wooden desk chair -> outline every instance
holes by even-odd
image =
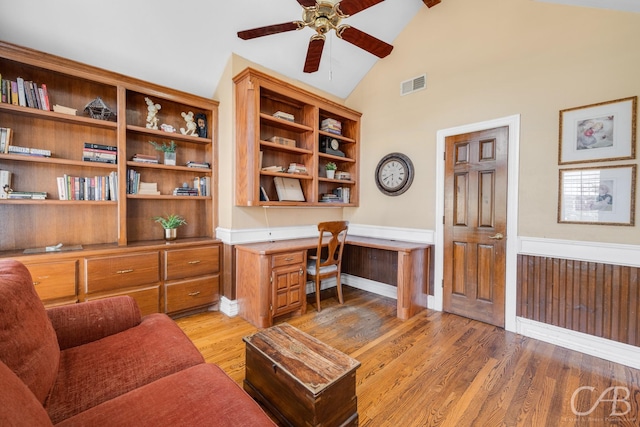
[[[307,276],[316,282],[316,299],[317,311],[321,311],[320,302],[320,296],[321,280],[336,276],[336,283],[340,305],[344,303],[340,278],[342,253],[347,234],[348,226],[348,221],[332,221],[318,223],[319,237],[316,256],[308,256],[307,272]],[[323,242],[325,233],[331,233],[331,238],[326,248],[327,252],[327,259],[322,259]]]

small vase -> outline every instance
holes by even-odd
[[[335,175],[335,170],[326,170],[326,172],[327,178],[332,179],[334,179]]]
[[[176,164],[176,153],[174,152],[165,152],[164,155],[164,164],[166,165],[170,165],[175,166]]]
[[[176,240],[177,236],[177,229],[175,228],[171,229],[165,229],[165,240],[167,241],[171,241]]]

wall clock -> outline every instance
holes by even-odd
[[[396,196],[404,193],[411,186],[414,175],[414,170],[413,165],[409,157],[401,153],[390,153],[382,158],[376,167],[375,176],[376,183],[380,191],[385,194],[391,196]]]

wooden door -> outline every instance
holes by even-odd
[[[444,311],[504,327],[505,296],[507,185],[508,126],[466,134],[446,137],[445,164],[444,275]]]

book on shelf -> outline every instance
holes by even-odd
[[[11,128],[7,128],[4,127],[0,128],[0,153],[8,153],[9,151],[9,146],[11,145],[13,133]]]
[[[25,147],[20,146],[8,145],[8,154],[16,154],[32,156],[43,157],[51,157],[51,151],[46,149],[42,149]]]
[[[84,142],[84,147],[85,149],[89,149],[102,150],[112,152],[117,152],[117,146],[108,145],[104,144],[100,144],[87,142]]]
[[[260,201],[270,201],[270,200],[264,188],[264,187],[261,186],[260,189]]]
[[[301,187],[300,180],[295,178],[274,177],[274,182],[278,196],[279,201],[306,201]]]
[[[296,140],[283,137],[279,136],[274,136],[269,139],[269,141],[280,145],[283,145],[291,147],[296,147],[297,143]]]
[[[275,165],[273,166],[269,166],[261,168],[262,171],[269,172],[284,172],[284,167]]]
[[[83,151],[83,161],[97,162],[115,164],[117,163],[117,153],[118,152],[99,148],[88,148],[86,142]]]
[[[69,115],[74,115],[74,117],[77,113],[77,109],[72,108],[55,104],[54,106],[53,104],[53,111],[56,112]]]
[[[209,162],[201,162],[189,161],[185,164],[187,167],[196,168],[210,169],[211,165]]]
[[[295,163],[291,163],[287,171],[288,173],[297,174],[301,174],[305,175],[308,174],[307,167],[303,164]]]
[[[282,111],[276,111],[272,116],[278,118],[293,122],[295,121],[295,118],[293,114],[284,112]]]
[[[7,199],[9,191],[12,187],[11,188],[12,182],[12,172],[8,170],[0,170],[0,199]]]
[[[47,192],[39,192],[19,191],[9,191],[7,199],[25,199],[44,200],[47,196]]]
[[[342,180],[349,180],[351,179],[351,175],[349,172],[343,171],[336,171],[335,175],[335,179]]]
[[[139,154],[135,154],[132,158],[132,161],[142,163],[158,164],[159,160],[157,156],[150,155],[146,155],[138,153]]]
[[[197,188],[187,187],[179,187],[174,189],[173,194],[175,196],[200,196],[199,192]]]
[[[117,173],[112,171],[109,175],[101,176],[87,176],[83,177],[77,176],[65,175],[56,179],[59,200],[75,200],[100,201],[117,200]]]
[[[27,105],[26,98],[25,94],[24,79],[20,77],[17,77],[16,81],[17,85],[18,98],[19,106],[23,106],[26,107]]]
[[[128,169],[127,172],[127,194],[137,194],[139,186],[140,178],[140,173],[133,169]]]
[[[11,81],[11,104],[14,105],[19,105],[19,96],[17,82],[15,81]]]

